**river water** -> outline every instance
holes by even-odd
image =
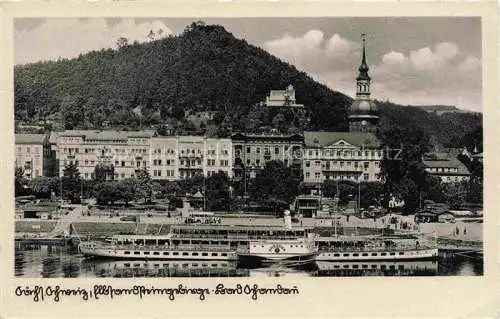
[[[272,266],[265,268],[255,268],[226,261],[164,261],[124,260],[102,260],[86,259],[75,250],[66,247],[50,246],[26,246],[16,248],[15,255],[15,276],[20,277],[40,278],[45,277],[59,278],[66,277],[102,278],[159,277],[231,277],[278,276],[306,276],[329,277],[363,276],[483,276],[483,264],[482,257],[465,254],[448,255],[435,261],[387,262],[319,262],[301,269]]]

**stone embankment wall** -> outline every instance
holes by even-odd
[[[100,222],[75,222],[71,223],[71,233],[75,235],[96,237],[116,235],[117,234],[150,234],[155,235],[160,234],[164,235],[169,233],[170,225],[165,224],[143,223],[137,224],[133,222],[108,222],[102,221]],[[22,233],[51,233],[56,227],[57,221],[27,220],[18,221],[15,222],[15,232]]]

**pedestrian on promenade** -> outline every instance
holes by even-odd
[[[465,227],[464,226],[463,234],[466,235],[467,233],[467,231]]]

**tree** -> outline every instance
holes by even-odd
[[[293,174],[291,169],[283,164],[281,161],[269,161],[265,166],[257,175],[250,185],[250,196],[252,200],[264,204],[269,207],[276,209],[285,207],[292,202],[297,195],[300,181],[298,177]]]
[[[381,176],[384,183],[384,206],[388,207],[389,194],[393,194],[403,198],[405,202],[405,212],[412,212],[419,207],[420,195],[424,189],[427,175],[422,160],[423,156],[429,149],[429,139],[419,127],[400,127],[389,125],[380,128],[377,133],[378,136],[381,141],[384,154],[381,164]]]
[[[118,184],[118,188],[120,199],[124,201],[127,206],[136,196],[136,188],[137,184],[134,179],[128,178],[129,179],[124,179],[119,181]]]
[[[24,171],[22,167],[16,167],[15,170],[15,196],[22,196],[26,194],[25,185],[26,187],[26,180],[24,177]]]
[[[444,195],[446,202],[452,209],[456,209],[460,208],[465,204],[467,193],[467,182],[461,182],[459,183],[448,183],[444,185]]]
[[[50,198],[52,193],[53,192],[57,192],[59,187],[59,177],[38,177],[33,179],[28,182],[28,186],[32,194],[38,198]]]
[[[118,183],[114,181],[105,181],[99,183],[94,186],[94,194],[96,201],[99,205],[111,205],[115,202],[121,199],[121,196]]]
[[[108,165],[100,163],[99,164],[95,166],[94,173],[94,178],[97,182],[101,182],[114,179],[114,165],[112,164]]]
[[[135,182],[136,180],[136,188],[137,196],[140,198],[144,199],[144,203],[151,202],[153,193],[153,182],[150,176],[148,171],[144,169],[143,169],[136,171]]]
[[[124,37],[120,37],[117,41],[117,45],[118,49],[122,49],[121,48],[128,45],[128,39]]]
[[[64,167],[62,181],[62,187],[63,191],[62,193],[62,197],[69,200],[73,203],[79,203],[81,195],[82,187],[82,180],[80,177],[80,173],[78,169],[74,163],[71,163]]]
[[[206,185],[205,189],[207,202],[207,210],[230,210],[231,206],[231,196],[230,192],[231,182],[228,176],[225,172],[219,172],[206,179]]]

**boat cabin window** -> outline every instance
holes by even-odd
[[[218,256],[218,254],[216,253],[211,253],[211,256]]]
[[[202,253],[202,256],[208,256],[208,253]]]
[[[346,253],[347,254],[343,254],[344,257],[348,257],[350,255]]]
[[[360,255],[358,253],[354,253],[353,256],[356,257]]]
[[[227,253],[222,253],[221,256],[227,256]]]
[[[159,255],[161,253],[157,252],[153,252],[153,255]]]
[[[391,252],[390,255],[393,256],[396,254],[393,252]]]
[[[371,253],[371,256],[377,256],[379,254],[375,253]]]
[[[145,255],[149,255],[151,253],[149,251],[145,251],[144,254]]]
[[[163,252],[163,255],[169,255],[169,252]]]
[[[335,256],[333,257],[339,257],[341,255],[337,253],[333,255]]]
[[[197,252],[193,252],[192,255],[193,256],[198,256],[198,253]]]
[[[178,256],[180,254],[177,252],[173,252],[173,253],[174,256]]]
[[[211,267],[217,267],[217,264],[211,264]]]
[[[362,256],[368,256],[368,253],[363,253]]]
[[[189,254],[187,252],[183,252],[182,255],[183,256],[188,256]]]
[[[138,255],[141,253],[138,251],[134,251],[134,255]]]
[[[381,253],[381,256],[386,256],[388,254],[386,253]]]
[[[399,255],[404,255],[404,252],[399,252]]]
[[[125,263],[124,266],[126,267],[130,267],[130,263]]]
[[[125,251],[124,254],[129,255],[130,255],[130,251]]]

